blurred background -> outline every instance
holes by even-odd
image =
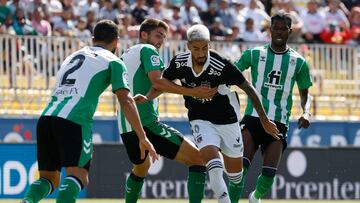
[[[288,137],[289,147],[282,160],[277,178],[272,190],[267,197],[274,199],[360,199],[360,165],[358,158],[360,143],[360,46],[360,1],[354,0],[272,0],[195,0],[26,0],[0,0],[0,198],[20,198],[26,190],[28,185],[38,177],[37,170],[35,145],[37,119],[48,101],[52,88],[55,83],[55,76],[66,56],[83,46],[91,44],[91,34],[94,24],[100,19],[111,19],[117,23],[120,30],[119,55],[129,47],[137,43],[139,24],[146,18],[157,18],[166,21],[170,27],[168,39],[160,52],[166,65],[175,54],[186,50],[185,32],[193,24],[202,23],[209,27],[212,40],[211,47],[233,61],[240,57],[243,51],[269,42],[270,16],[279,9],[290,13],[293,19],[293,31],[289,40],[290,46],[303,55],[309,63],[314,85],[309,89],[312,96],[312,126],[306,130],[296,129],[296,120],[301,114],[300,100],[296,86],[294,90],[294,103]],[[122,198],[125,180],[130,170],[130,165],[118,133],[116,118],[117,101],[109,89],[102,94],[97,110],[93,130],[93,140],[96,144],[89,187],[81,193],[81,198]],[[187,198],[186,183],[187,169],[167,160],[162,159],[153,165],[142,192],[142,198]],[[163,94],[160,98],[160,115],[162,120],[191,138],[191,134],[182,97],[174,94]],[[252,190],[258,171],[254,170],[250,175],[244,197]],[[238,90],[242,113],[246,104],[246,96],[242,91]],[[206,197],[213,198],[211,190],[207,186]],[[249,72],[243,73],[250,79]],[[256,162],[262,161],[258,155]],[[254,163],[254,169],[260,166]]]

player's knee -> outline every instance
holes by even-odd
[[[56,174],[50,173],[52,174],[46,174],[46,173],[44,174],[42,170],[40,173],[40,178],[45,180],[49,182],[53,188],[54,189],[55,189],[59,186],[60,182],[60,175],[55,173]]]
[[[243,170],[239,171],[241,172],[232,173],[228,173],[227,171],[227,174],[229,181],[235,184],[239,184],[241,182],[243,174]]]
[[[262,175],[269,177],[274,177],[276,175],[277,169],[277,168],[267,166],[263,166],[262,171]]]

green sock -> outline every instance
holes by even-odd
[[[228,188],[229,196],[231,203],[238,203],[240,198],[243,187],[243,185],[241,185],[242,177],[242,173],[241,175],[237,173],[231,174],[233,173],[228,173],[229,182],[228,183]]]
[[[236,184],[232,184],[232,182],[229,182],[228,188],[229,194],[230,199],[232,203],[237,203],[241,197],[242,195],[243,190],[245,186],[245,182],[247,177],[249,166],[248,164],[247,167],[244,163],[243,168],[243,175],[240,183],[235,185]]]
[[[204,192],[206,175],[206,167],[204,166],[190,166],[189,169],[188,178],[188,182],[187,186],[189,197],[189,202],[192,203],[200,203],[204,196]]]
[[[144,183],[144,178],[139,177],[131,173],[128,177],[127,179],[125,191],[125,203],[136,203],[138,199],[139,198],[143,183]]]
[[[37,203],[42,199],[49,195],[52,191],[53,187],[50,181],[44,178],[41,178],[36,181],[32,183],[30,187],[27,191],[23,199],[28,201],[31,203]]]
[[[271,187],[274,181],[275,177],[276,176],[271,177],[267,176],[264,176],[262,173],[258,178],[256,183],[255,198],[259,199],[263,197]]]
[[[76,201],[76,199],[82,188],[81,182],[76,178],[73,176],[67,176],[64,180],[60,186],[58,190],[58,194],[56,199],[56,203],[75,203]]]

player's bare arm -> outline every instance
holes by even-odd
[[[305,128],[305,129],[309,127],[310,125],[310,121],[311,112],[310,114],[311,101],[311,97],[308,92],[308,89],[299,90],[301,103],[301,106],[303,110],[303,114],[298,120],[298,128]]]
[[[255,89],[248,81],[244,81],[239,87],[244,91],[246,92],[252,103],[259,116],[261,122],[266,132],[276,139],[279,140],[280,140],[279,136],[279,131],[276,126],[277,125],[270,120],[269,120],[267,116],[260,100],[257,94]]]
[[[135,103],[135,102],[130,93],[127,89],[119,89],[115,91],[115,93],[117,97],[124,114],[136,133],[139,139],[139,144],[141,155],[141,159],[145,159],[145,151],[149,151],[150,157],[151,155],[152,160],[158,160],[158,156],[153,146],[146,136],[145,132],[143,129]]]
[[[198,87],[190,88],[184,87],[173,82],[168,80],[168,79],[162,77],[162,74],[160,70],[156,70],[148,73],[149,78],[151,81],[154,89],[158,91],[173,93],[178,94],[200,98],[211,98],[216,94],[217,90],[217,88],[212,88],[200,86]]]

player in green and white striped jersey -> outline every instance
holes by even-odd
[[[245,111],[245,115],[241,122],[242,131],[244,146],[244,175],[241,184],[241,191],[243,189],[248,169],[255,153],[260,145],[264,158],[262,172],[258,178],[255,191],[250,194],[249,199],[251,203],[257,203],[272,186],[279,162],[283,151],[287,147],[286,138],[290,114],[291,114],[293,89],[295,81],[299,89],[301,100],[301,105],[304,112],[299,119],[298,128],[308,128],[310,124],[309,120],[310,112],[310,97],[308,94],[308,89],[312,84],[308,65],[304,58],[294,50],[287,46],[287,40],[291,31],[291,19],[288,14],[282,12],[271,17],[271,44],[246,50],[241,57],[235,64],[241,71],[251,68],[252,83],[259,93],[265,110],[269,118],[275,122],[281,134],[281,140],[276,140],[265,132],[261,125],[257,114],[250,100],[249,100]]]
[[[136,132],[140,141],[139,145],[141,156],[145,158],[145,150],[149,151],[151,156],[156,159],[157,155],[152,145],[148,140],[142,127],[138,114],[135,103],[129,91],[126,76],[127,74],[125,65],[110,51],[115,51],[118,41],[118,29],[116,24],[108,19],[97,23],[94,30],[93,46],[88,46],[79,50],[68,56],[62,64],[57,76],[56,84],[51,96],[51,100],[40,117],[37,126],[37,155],[40,174],[40,179],[34,182],[26,193],[22,203],[36,203],[56,189],[59,185],[61,168],[65,167],[67,175],[60,186],[56,202],[59,203],[74,203],[78,194],[88,183],[88,172],[92,155],[92,136],[91,129],[94,115],[100,94],[111,84],[112,90],[117,96],[124,114]]]
[[[121,57],[128,69],[129,73],[129,86],[131,91],[142,103],[137,104],[141,120],[145,131],[150,140],[159,154],[167,158],[172,159],[189,167],[188,183],[189,203],[200,203],[203,197],[206,171],[203,161],[200,156],[199,151],[192,142],[175,129],[159,122],[158,105],[156,97],[163,91],[202,98],[210,98],[216,93],[217,88],[200,87],[190,88],[180,86],[162,77],[162,71],[165,69],[164,64],[157,50],[162,46],[167,36],[168,25],[162,21],[154,19],[147,19],[141,24],[139,37],[140,43],[129,48]],[[129,126],[126,118],[119,112],[118,122],[122,140],[126,148],[128,156],[134,165],[132,171],[127,180],[125,195],[125,202],[132,203],[138,200],[143,183],[150,166],[149,156],[145,159],[139,156],[139,150],[134,147],[138,142],[133,129]]]

